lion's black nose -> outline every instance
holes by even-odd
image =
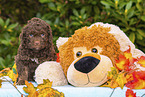
[[[85,57],[84,57],[78,61],[74,64],[75,69],[81,72],[85,73],[89,73],[91,71],[99,64],[100,60],[97,59],[93,57],[89,56]]]

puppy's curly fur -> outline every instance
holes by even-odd
[[[28,21],[27,25],[22,29],[22,33],[20,35],[21,42],[19,47],[18,50],[17,54],[15,58],[16,66],[17,64],[18,76],[18,80],[17,84],[24,84],[25,80],[29,81],[34,80],[33,78],[35,70],[39,64],[45,61],[50,60],[56,60],[56,54],[54,49],[52,40],[53,38],[51,29],[49,25],[44,21],[38,18],[32,18],[32,19]]]

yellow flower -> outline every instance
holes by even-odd
[[[81,24],[84,24],[82,23],[84,22],[80,21]]]
[[[82,18],[80,15],[79,18]]]
[[[12,32],[12,29],[8,29],[7,31]]]
[[[125,9],[125,13],[126,15],[128,10],[126,9]]]
[[[5,24],[4,28],[6,29],[7,27]]]

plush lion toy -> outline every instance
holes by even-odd
[[[60,64],[69,83],[75,86],[85,87],[92,86],[99,86],[103,84],[107,81],[107,75],[108,73],[115,64],[115,60],[117,60],[118,59],[120,54],[124,54],[122,53],[131,47],[131,52],[133,57],[139,57],[145,54],[141,51],[135,48],[135,46],[124,33],[124,32],[120,30],[117,26],[110,24],[104,24],[99,22],[94,24],[89,27],[84,27],[75,31],[74,35],[71,36],[73,37],[67,38],[59,38],[57,41],[57,46],[59,50],[60,60]],[[136,64],[136,67],[145,70],[145,68],[140,67],[140,65]],[[47,68],[47,71],[49,71],[49,68]],[[59,72],[60,71],[56,72],[59,73]]]

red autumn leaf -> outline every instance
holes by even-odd
[[[134,69],[135,67],[134,63],[138,60],[134,58],[133,59],[131,52],[130,54],[131,49],[130,46],[128,50],[124,52],[124,55],[121,55],[120,53],[119,60],[116,60],[116,64],[115,64],[118,69],[118,70],[122,71],[121,70],[129,71]]]
[[[125,69],[125,65],[128,65],[129,63],[129,59],[126,59],[125,56],[121,55],[119,56],[119,60],[116,60],[116,64],[115,64],[118,70],[120,70],[120,71]]]
[[[126,93],[126,97],[136,97],[136,93],[134,93],[131,89],[127,89]]]
[[[135,67],[134,62],[137,61],[135,58],[130,59],[130,60],[125,57],[126,56],[120,55],[119,58],[119,60],[116,60],[116,64],[115,64],[117,68],[117,69],[121,71],[122,70],[129,71],[134,69]]]
[[[135,71],[131,74],[133,75],[133,80],[128,82],[126,85],[126,87],[133,89],[145,89],[145,71]]]
[[[57,55],[57,59],[56,62],[60,62],[59,53],[55,54]]]
[[[142,57],[138,58],[138,62],[136,63],[138,63],[143,67],[145,67],[145,56],[140,56]]]

